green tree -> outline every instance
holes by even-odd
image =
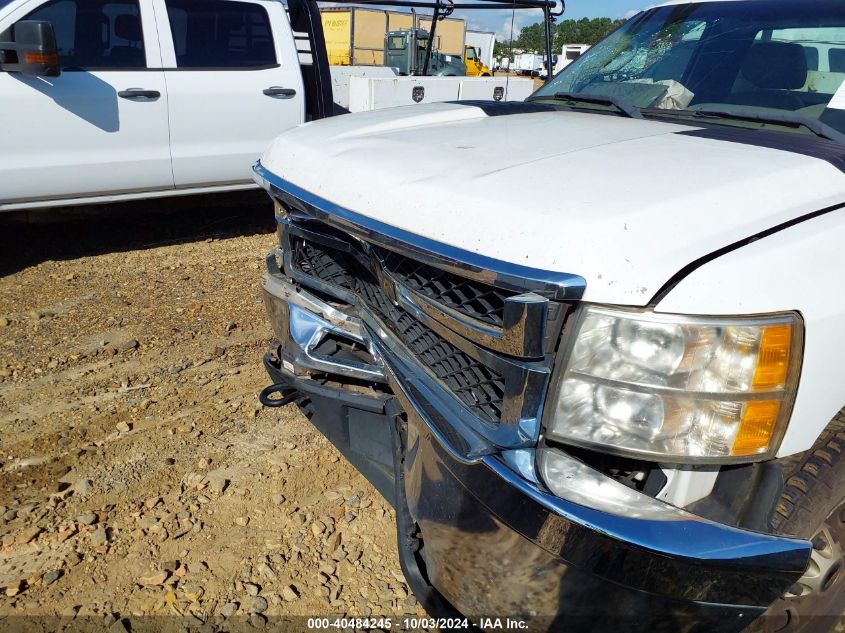
[[[494,57],[507,57],[512,58],[512,51],[514,47],[513,42],[509,41],[505,42],[495,41],[494,46]]]
[[[614,20],[605,17],[592,19],[584,18],[577,20],[565,20],[556,25],[554,33],[554,47],[559,50],[564,44],[576,43],[593,45],[624,23],[624,19]]]
[[[545,49],[545,35],[542,21],[522,28],[518,37],[514,43],[514,47],[521,49],[526,52],[542,53]]]
[[[613,20],[604,16],[603,18],[582,18],[578,20],[568,19],[552,26],[553,42],[553,51],[559,52],[564,44],[584,44],[593,45],[624,23],[622,19]],[[495,42],[494,55],[498,57],[513,57],[513,49],[519,49],[525,52],[540,54],[545,53],[545,35],[542,21],[522,28],[517,38],[512,41]]]

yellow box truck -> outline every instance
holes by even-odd
[[[384,52],[386,32],[408,29],[419,28],[430,31],[431,19],[411,13],[355,7],[341,8],[321,8],[321,19],[326,42],[329,64],[337,66],[348,65],[384,65]],[[466,25],[463,19],[447,18],[438,22],[433,49],[447,55],[453,55],[463,58]]]
[[[464,54],[466,27],[464,19],[450,18],[446,18],[438,22],[435,32],[435,39],[433,46],[435,50],[446,55],[452,55],[463,58]],[[431,19],[420,16],[417,16],[417,27],[425,30],[431,33]]]

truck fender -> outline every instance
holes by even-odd
[[[842,290],[845,276],[845,258],[841,252],[845,240],[845,204],[817,214],[773,232],[767,232],[703,261],[657,296],[653,306],[657,312],[708,315],[740,315],[792,311],[799,312],[804,321],[804,349],[800,380],[790,422],[778,452],[778,458],[804,451],[811,447],[829,422],[845,404],[845,383],[842,379],[842,363],[845,358],[845,294]]]

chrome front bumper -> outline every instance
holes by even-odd
[[[545,491],[534,473],[534,450],[527,448],[500,450],[460,422],[465,413],[428,377],[417,361],[366,308],[356,308],[356,315],[342,312],[285,278],[271,255],[262,282],[264,298],[279,345],[275,348],[273,378],[307,383],[314,371],[387,384],[408,419],[408,447],[414,458],[404,457],[407,504],[425,539],[431,583],[459,609],[470,614],[499,613],[501,595],[494,585],[516,575],[531,576],[553,591],[539,600],[535,586],[507,587],[509,608],[515,613],[536,612],[541,619],[567,614],[580,614],[585,604],[560,604],[558,600],[571,595],[573,578],[580,586],[621,585],[635,597],[620,598],[622,604],[630,606],[667,600],[676,616],[682,603],[695,603],[693,619],[718,604],[719,619],[746,624],[802,574],[810,554],[807,542],[745,531],[708,521],[631,490],[570,457],[571,494],[561,499]],[[325,335],[339,335],[367,347],[375,361],[371,364],[345,363],[313,353]],[[489,555],[500,547],[514,549],[507,562]],[[470,524],[486,516],[483,539]],[[465,574],[480,575],[484,580],[471,590]],[[457,545],[471,560],[453,556]],[[464,514],[467,508],[474,508],[471,521]],[[476,551],[482,541],[491,551]]]

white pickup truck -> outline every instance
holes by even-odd
[[[282,131],[330,113],[334,107],[330,72],[317,7],[292,2],[290,20],[284,3],[271,0],[0,0],[0,103],[4,105],[0,121],[0,211],[236,190],[254,187],[249,169],[270,141]],[[375,88],[394,90],[387,97],[402,102],[393,84],[401,82],[409,103],[460,98],[511,98],[501,79],[474,79],[474,86],[465,86],[467,78],[416,78],[373,79]],[[349,91],[349,69],[343,69],[334,86]],[[376,107],[365,89],[364,107]],[[365,67],[359,74],[373,73]]]
[[[276,338],[264,361],[272,382],[261,397],[269,405],[296,400],[316,425],[396,506],[400,558],[413,589],[426,609],[451,615],[453,625],[495,629],[496,616],[541,631],[738,631],[751,623],[771,631],[821,631],[836,628],[845,609],[845,256],[845,4],[840,0],[678,0],[641,12],[574,62],[524,103],[435,104],[326,119],[285,133],[266,152],[254,171],[276,204],[280,243],[269,255],[262,287]],[[510,181],[530,178],[533,187],[507,187]]]
[[[248,166],[273,136],[306,120],[303,81],[289,22],[282,3],[263,0],[210,0],[203,3],[175,0],[0,0],[0,41],[14,40],[14,25],[21,21],[47,21],[53,25],[62,69],[59,77],[29,76],[19,72],[0,72],[0,101],[8,105],[0,121],[0,210],[249,188]]]

